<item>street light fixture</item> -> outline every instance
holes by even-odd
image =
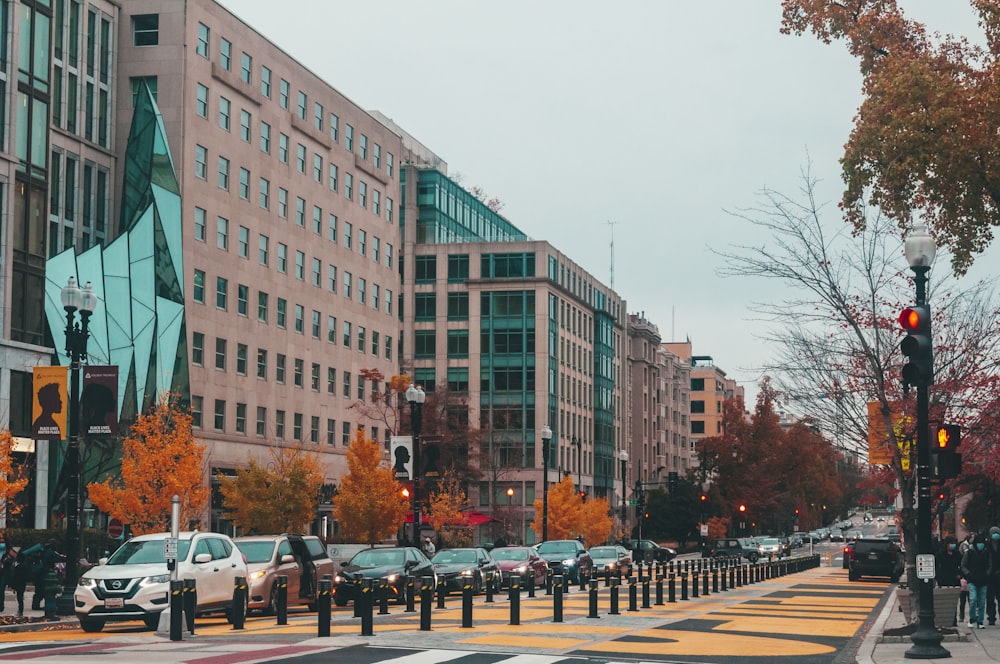
[[[508,498],[508,518],[511,520],[508,524],[508,530],[512,527],[513,516],[512,509],[512,498],[514,494],[514,489],[511,487],[507,487],[506,494]]]
[[[577,486],[577,490],[581,492],[583,491],[582,482],[582,439],[574,435],[571,440],[572,445],[576,447],[577,451],[578,479]]]
[[[933,371],[928,379],[917,381],[916,391],[917,499],[917,559],[929,559],[933,564],[933,554],[931,538],[930,453],[929,424],[929,400],[928,389],[933,380]],[[935,629],[934,620],[932,579],[919,579],[919,618],[918,627],[911,637],[913,644],[904,654],[905,658],[925,659],[950,657],[950,652],[941,645],[944,636]],[[936,245],[925,224],[917,222],[905,239],[904,252],[907,261],[915,276],[915,303],[918,307],[927,305],[927,276],[936,255]]]
[[[625,527],[627,523],[627,512],[626,487],[627,463],[629,459],[629,455],[625,449],[619,451],[619,456],[621,468],[621,478],[622,482],[621,499],[621,518],[623,527]]]
[[[410,415],[411,429],[413,436],[413,466],[414,470],[413,477],[413,515],[414,529],[413,538],[414,546],[419,546],[421,529],[420,478],[422,474],[420,437],[422,430],[422,406],[426,397],[423,387],[410,384],[405,393],[405,397],[410,406]]]
[[[542,541],[548,541],[548,477],[549,447],[553,433],[550,427],[546,424],[541,429],[540,433],[543,445],[543,509],[542,532]]]
[[[61,290],[61,301],[66,313],[66,352],[70,360],[69,413],[68,440],[66,463],[69,484],[66,503],[66,567],[62,594],[57,600],[57,610],[60,615],[74,615],[73,593],[77,584],[77,564],[80,548],[79,520],[81,480],[80,457],[80,388],[79,383],[81,362],[87,358],[87,348],[89,319],[96,306],[97,298],[89,281],[82,290],[74,277],[69,277],[67,285]],[[74,318],[78,310],[80,315],[79,323]]]

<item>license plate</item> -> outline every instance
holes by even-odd
[[[870,552],[868,555],[869,559],[877,559],[878,557],[878,553],[876,552]]]
[[[105,609],[120,609],[124,607],[124,598],[105,598]]]

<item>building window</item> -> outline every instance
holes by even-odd
[[[367,209],[367,183],[363,181],[359,181],[359,194],[358,203],[363,209]]]
[[[206,218],[207,212],[203,209],[195,206],[194,213],[194,239],[201,241],[205,241],[206,237]]]
[[[448,292],[448,312],[447,314],[448,320],[469,320],[469,296],[468,292]]]
[[[336,293],[337,275],[337,267],[333,265],[328,265],[328,290],[333,293]]]
[[[206,58],[209,58],[209,52],[210,30],[207,26],[199,22],[198,27],[198,33],[196,45],[196,54]]]
[[[222,217],[217,217],[217,247],[224,251],[228,251],[228,220]]]
[[[260,291],[258,294],[258,322],[267,323],[268,318],[269,296],[267,292]]]
[[[416,358],[426,359],[435,357],[436,353],[435,331],[431,330],[417,330],[414,336],[414,353]]]
[[[305,174],[306,170],[306,150],[305,146],[301,144],[297,144],[297,169],[300,174]]]
[[[329,119],[329,124],[330,136],[331,140],[335,143],[339,142],[339,117],[334,114],[330,114]]]
[[[317,258],[312,258],[312,269],[311,273],[312,277],[312,285],[316,287],[321,287],[322,271],[322,261]]]
[[[231,71],[232,44],[226,38],[220,38],[220,64],[224,70]]]
[[[329,189],[336,192],[338,188],[338,166],[330,162],[328,166],[329,178]]]
[[[259,238],[259,243],[258,252],[260,265],[264,266],[268,265],[269,240],[268,236],[260,235]]]
[[[241,79],[245,84],[252,84],[252,57],[244,51],[242,54]]]
[[[261,122],[260,131],[260,150],[265,153],[270,154],[271,126],[265,122]]]
[[[195,152],[195,173],[196,177],[203,180],[207,179],[207,149],[200,145],[196,145]]]
[[[193,297],[194,301],[203,304],[205,300],[205,272],[200,270],[194,270],[193,289]]]
[[[298,197],[296,199],[296,225],[300,227],[300,228],[304,228],[305,209],[306,205],[305,199]]]
[[[700,420],[691,420],[691,434],[705,434],[705,422]]]
[[[690,403],[690,412],[693,414],[705,414],[705,402],[702,400],[692,400]]]
[[[304,253],[300,251],[295,251],[295,277],[297,280],[304,281]]]
[[[198,82],[196,92],[196,111],[197,115],[203,118],[207,118],[208,108],[208,87]]]
[[[348,447],[350,443],[351,427],[349,422],[346,421],[342,423],[342,444],[344,447]]]
[[[286,361],[286,356],[283,354],[277,354],[276,359],[276,382],[283,384],[285,383]]]
[[[304,361],[300,358],[296,358],[294,362],[293,382],[295,387],[301,388],[303,387],[304,373]]]
[[[311,326],[311,333],[313,338],[318,339],[320,338],[321,330],[321,312],[314,310],[312,311]]]
[[[464,282],[469,279],[469,257],[466,253],[459,255],[448,255],[448,279],[449,283]]]
[[[307,106],[307,95],[303,91],[299,91],[297,98],[297,109],[298,115],[302,120],[306,120]]]
[[[283,243],[278,243],[278,258],[277,269],[281,274],[287,273],[287,246]]]
[[[296,303],[294,311],[295,316],[294,319],[294,328],[296,333],[303,334],[304,330],[304,307]]]
[[[344,190],[345,198],[349,200],[353,200],[353,175],[349,173],[345,173],[344,183],[345,185]]]
[[[204,360],[204,334],[199,332],[194,332],[192,335],[192,364],[199,366],[203,366]]]
[[[277,318],[276,322],[279,328],[286,328],[287,308],[287,301],[283,298],[278,298],[277,303]]]
[[[327,338],[328,342],[332,343],[336,343],[336,316],[328,316],[327,334]]]
[[[289,85],[288,81],[281,79],[279,82],[279,104],[282,109],[288,110],[289,106]]]
[[[268,351],[265,349],[259,348],[257,354],[257,377],[266,380],[267,376],[267,371]]]
[[[418,255],[414,257],[415,279],[416,283],[433,283],[436,279],[436,256],[432,255]]]
[[[243,200],[249,200],[249,188],[250,172],[247,168],[240,167],[239,192],[239,197]]]
[[[202,428],[203,418],[203,397],[198,395],[192,395],[191,400],[191,404],[192,426],[198,428]]]
[[[354,132],[354,128],[349,124],[345,124],[345,147],[348,151],[353,152]]]
[[[310,435],[310,442],[314,444],[319,444],[319,438],[320,418],[317,416],[311,416]]]
[[[269,209],[270,184],[269,180],[260,177],[259,186],[259,204],[262,209]]]
[[[278,440],[284,440],[285,436],[285,410],[276,410],[276,426],[275,435]]]
[[[359,146],[360,148],[360,155],[363,160],[367,160],[368,156],[368,138],[365,134],[360,134]]]
[[[256,430],[256,436],[263,438],[266,434],[266,425],[267,411],[266,407],[259,406],[257,407]]]
[[[228,132],[230,128],[231,102],[224,97],[220,97],[219,104],[219,127]]]
[[[245,376],[247,375],[248,354],[248,347],[246,344],[238,343],[237,348],[237,362],[236,371],[238,375]]]
[[[216,338],[215,351],[215,368],[219,370],[226,371],[227,340],[223,338]]]
[[[249,286],[242,284],[238,284],[238,315],[245,317],[248,315]]]
[[[326,441],[327,445],[331,446],[335,446],[336,426],[336,419],[327,419],[327,428]]]
[[[311,389],[314,391],[319,392],[320,388],[320,364],[316,363],[311,363]]]
[[[287,217],[287,210],[288,192],[286,189],[279,187],[278,192],[278,210],[277,210],[279,218],[286,219]]]
[[[134,46],[154,46],[158,45],[158,38],[159,18],[158,14],[146,14],[144,15],[136,15],[132,17],[133,37],[133,42]],[[22,35],[23,39],[27,35]]]
[[[293,418],[293,440],[299,441],[303,440],[302,439],[303,415],[300,413],[294,413]]]
[[[228,159],[220,156],[218,160],[218,187],[225,190],[228,190],[229,180],[229,175],[230,163]]]
[[[343,378],[343,391],[342,393],[344,397],[349,398],[351,397],[351,386],[352,382],[351,377],[351,372],[342,372]]]
[[[414,303],[414,312],[415,320],[420,321],[434,321],[436,317],[436,293],[416,293]]]
[[[347,321],[342,321],[342,336],[343,346],[347,348],[351,348],[351,329],[352,331],[351,323]]]
[[[264,97],[269,98],[271,97],[271,70],[265,66],[261,66],[261,93]]]
[[[319,102],[314,102],[314,125],[317,130],[323,131],[324,111],[323,107]]]
[[[387,222],[392,223],[393,221],[393,199],[386,196],[385,205],[385,217]]]
[[[448,347],[447,352],[449,358],[467,358],[469,353],[469,335],[468,330],[449,330],[447,338]]]
[[[317,182],[321,183],[322,179],[323,162],[321,154],[314,154],[313,167],[313,179]]]
[[[322,232],[322,209],[318,206],[313,206],[313,232],[319,236]]]
[[[392,337],[386,335],[385,342],[385,360],[391,360],[392,358],[393,344]]]
[[[282,163],[288,163],[288,153],[289,137],[283,133],[279,133],[279,161]]]
[[[228,283],[227,279],[221,277],[217,277],[217,298],[216,305],[218,309],[223,310],[227,309]]]
[[[241,123],[240,132],[241,140],[248,143],[251,141],[251,114],[245,110],[241,110]]]

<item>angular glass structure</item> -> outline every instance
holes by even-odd
[[[45,314],[60,363],[69,363],[62,350],[65,346],[65,315],[59,294],[71,275],[81,284],[90,281],[99,301],[89,323],[88,363],[119,366],[118,413],[119,421],[131,421],[154,402],[158,395],[170,390],[186,401],[190,395],[188,372],[184,304],[181,199],[161,115],[149,90],[144,84],[137,98],[125,156],[120,235],[106,247],[96,246],[78,255],[70,248],[46,261]]]

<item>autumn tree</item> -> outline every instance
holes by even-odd
[[[23,504],[15,500],[25,488],[29,482],[28,467],[22,464],[16,464],[13,456],[14,446],[14,438],[8,429],[0,429],[0,516],[6,515],[11,516],[18,514],[23,508]]]
[[[613,525],[607,501],[602,498],[589,498],[584,503],[570,475],[565,475],[560,482],[552,486],[548,493],[548,539],[572,539],[582,537],[587,547],[608,541]],[[537,535],[538,539],[542,539],[543,500],[537,498],[534,502],[535,518],[530,525]]]
[[[377,369],[369,368],[364,368],[359,371],[360,376],[371,386],[366,399],[360,399],[351,405],[361,416],[369,421],[378,423],[392,435],[399,434],[400,412],[400,397],[412,382],[410,378],[404,374],[392,376],[386,383],[384,374]]]
[[[333,512],[346,541],[375,544],[395,534],[404,522],[410,506],[409,501],[401,495],[400,486],[390,468],[382,466],[382,447],[366,436],[363,428],[358,426],[346,454],[348,472],[342,479],[336,496]]]
[[[218,475],[223,500],[224,516],[247,534],[294,532],[304,532],[315,515],[324,478],[324,473],[318,456],[299,445],[295,447],[269,447],[270,461],[264,464],[251,456],[246,467],[238,470],[235,476]]]
[[[939,242],[950,247],[954,274],[964,274],[976,256],[988,247],[1000,222],[1000,79],[995,75],[1000,63],[1000,12],[993,0],[972,0],[985,35],[985,49],[960,36],[931,34],[924,24],[907,18],[895,0],[855,0],[846,3],[823,0],[783,0],[782,33],[800,35],[809,31],[823,42],[842,41],[857,60],[863,77],[863,99],[841,161],[846,188],[840,204],[848,220],[860,231],[869,221],[866,204],[874,205],[906,229],[917,215],[933,229]]]
[[[463,511],[470,507],[467,496],[458,477],[451,473],[447,473],[430,492],[427,501],[427,510],[424,520],[434,528],[445,547],[470,546],[472,541],[471,527],[466,523]]]
[[[194,440],[191,413],[180,405],[173,395],[167,394],[159,399],[153,409],[139,416],[124,438],[120,477],[106,477],[104,482],[87,484],[89,498],[99,510],[130,525],[135,535],[169,530],[171,522],[171,502],[174,494],[180,497],[180,523],[198,522],[205,514],[208,506],[209,490],[206,483],[203,460],[205,448]]]

